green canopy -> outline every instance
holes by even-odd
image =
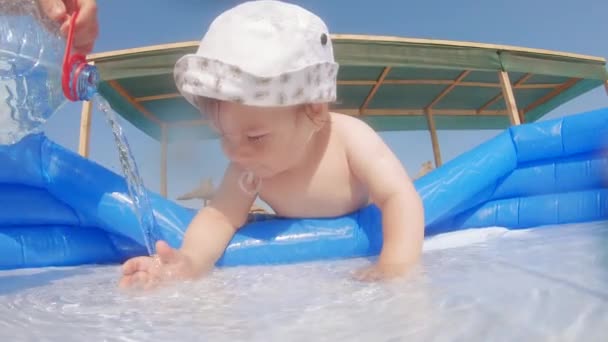
[[[379,131],[427,129],[427,113],[432,113],[436,129],[448,130],[467,129],[501,129],[509,126],[510,120],[501,82],[501,75],[508,75],[520,120],[528,122],[535,121],[553,109],[567,101],[605,83],[608,78],[605,59],[569,53],[488,44],[378,36],[334,35],[333,40],[335,55],[340,67],[338,78],[338,100],[333,106],[333,110],[360,117]],[[88,57],[99,68],[101,76],[100,92],[118,113],[153,138],[160,140],[164,131],[168,142],[181,139],[203,139],[216,137],[196,110],[178,94],[173,81],[173,66],[178,58],[197,49],[198,42],[184,42],[96,54]]]

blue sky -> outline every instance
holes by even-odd
[[[407,37],[458,40],[511,45],[557,50],[608,57],[608,1],[602,0],[567,1],[563,0],[463,0],[459,1],[439,0],[412,1],[402,0],[354,1],[350,0],[310,0],[306,1],[291,1],[307,8],[323,18],[333,33],[398,35]],[[216,15],[240,2],[235,0],[129,0],[125,1],[98,1],[100,33],[94,52],[99,52],[181,41],[200,40],[210,22]],[[215,183],[219,182],[227,162],[222,154],[217,141],[175,143],[169,146],[169,197],[173,198],[197,185],[202,178],[212,177]],[[422,162],[433,159],[428,131],[387,133],[381,135],[402,161],[410,174],[415,175]],[[160,168],[160,145],[123,120],[122,122],[146,186],[154,191],[159,191]],[[80,113],[80,104],[67,103],[46,124],[45,131],[50,138],[70,149],[77,150]],[[91,143],[91,159],[117,172],[121,172],[112,136],[101,112],[94,110]],[[438,131],[444,162],[497,134],[497,131]],[[608,97],[603,88],[599,88],[558,108],[543,119],[548,119],[579,112],[608,106]],[[185,205],[196,207],[199,202],[184,202]]]

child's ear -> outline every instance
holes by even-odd
[[[329,112],[327,104],[319,103],[315,103],[311,104],[306,104],[304,107],[304,111],[307,116],[316,127],[319,130],[326,124],[329,118]]]

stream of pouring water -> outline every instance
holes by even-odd
[[[155,254],[155,245],[157,238],[155,231],[156,223],[152,207],[150,204],[149,198],[127,140],[114,112],[105,99],[97,93],[92,100],[98,103],[100,110],[104,113],[113,133],[114,139],[117,147],[120,164],[128,186],[128,190],[133,203],[133,207],[141,228],[146,246],[149,255]]]

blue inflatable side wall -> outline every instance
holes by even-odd
[[[513,228],[525,228],[543,225],[592,221],[608,218],[608,108],[590,112],[511,128],[497,137],[457,158],[427,177],[420,180],[419,187],[426,201],[425,189],[431,187],[446,189],[446,184],[441,185],[442,180],[452,180],[445,173],[459,174],[459,179],[465,174],[472,178],[465,184],[459,180],[463,193],[458,200],[427,215],[434,215],[427,228],[427,235],[456,229],[493,226]],[[497,159],[494,165],[494,179],[488,178],[486,158],[492,155]],[[483,175],[475,175],[476,162],[483,165]],[[443,200],[450,196],[444,193]],[[510,145],[503,141],[511,140]]]
[[[427,235],[466,228],[501,226],[509,228],[524,228],[550,224],[591,221],[608,218],[608,108],[558,119],[509,128],[494,138],[447,163],[416,182],[416,186],[424,201]],[[121,262],[129,257],[146,253],[124,179],[118,175],[50,141],[43,135],[31,135],[16,145],[0,147],[0,269]],[[380,211],[373,205],[342,217],[319,219],[285,219],[261,216],[238,231],[217,266],[283,263],[377,255],[382,244]],[[157,222],[157,235],[175,247],[180,245],[183,232],[195,213],[151,192],[150,197]]]

